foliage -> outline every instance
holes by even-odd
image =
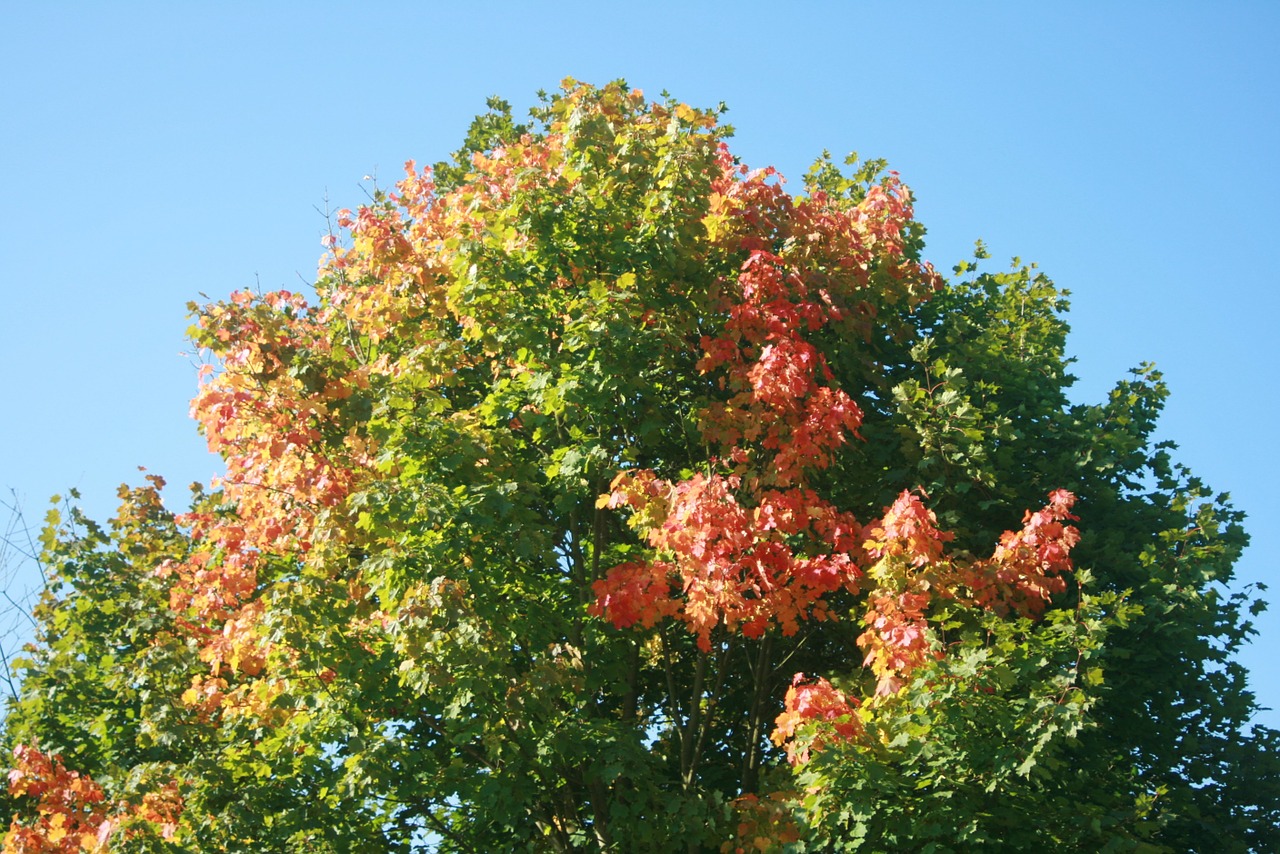
[[[54,580],[37,613],[41,628],[3,734],[15,757],[7,851],[57,850],[70,839],[122,850],[1014,850],[1213,851],[1274,849],[1279,806],[1276,732],[1247,726],[1256,706],[1231,655],[1249,636],[1250,596],[1225,590],[1244,540],[1240,514],[1177,465],[1151,434],[1167,390],[1146,366],[1097,406],[1069,403],[1064,293],[1031,267],[987,274],[966,261],[948,282],[926,263],[908,189],[881,163],[819,161],[796,196],[771,169],[752,171],[731,156],[719,112],[568,81],[521,125],[496,98],[449,162],[418,170],[356,211],[339,211],[312,300],[281,291],[195,306],[192,337],[211,357],[192,412],[227,473],[178,516],[162,507],[160,478],[121,493],[121,512],[105,530],[72,511],[50,516],[44,555]]]

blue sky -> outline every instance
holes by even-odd
[[[1242,582],[1278,581],[1274,556],[1280,551],[1275,363],[1280,278],[1269,263],[1280,228],[1280,5],[1272,3],[818,3],[503,3],[472,9],[433,3],[26,3],[0,2],[0,197],[3,306],[0,310],[0,487],[39,519],[50,495],[78,487],[91,516],[109,517],[117,483],[137,480],[139,464],[180,486],[218,473],[186,413],[196,374],[184,340],[186,301],[246,287],[299,288],[312,277],[326,223],[318,210],[360,203],[363,175],[397,179],[404,159],[434,162],[455,148],[488,95],[500,94],[522,111],[565,76],[598,83],[621,77],[655,96],[663,90],[700,107],[727,102],[739,157],[798,177],[822,149],[887,158],[915,190],[932,260],[946,270],[982,238],[999,262],[1019,254],[1071,290],[1077,401],[1096,401],[1134,364],[1155,360],[1173,391],[1159,434],[1180,444],[1180,459],[1250,514],[1253,544],[1238,567]],[[1244,656],[1263,704],[1280,707],[1280,605],[1259,621],[1260,637]],[[14,597],[33,581],[28,571],[7,588]]]

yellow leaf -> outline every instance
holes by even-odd
[[[727,221],[727,217],[717,214],[707,214],[702,221],[709,240],[714,242],[718,237],[722,225]]]
[[[52,843],[57,843],[67,836],[67,831],[65,827],[66,819],[66,814],[58,813],[53,816],[49,821],[49,830],[47,836],[48,841]]]

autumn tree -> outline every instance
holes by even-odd
[[[449,162],[418,168],[356,210],[337,211],[313,294],[243,292],[193,310],[192,339],[210,358],[191,411],[226,472],[176,516],[161,503],[162,479],[121,491],[121,511],[105,528],[72,511],[52,514],[43,544],[52,582],[37,613],[41,628],[6,723],[13,816],[4,850],[612,851],[913,850],[1247,851],[1280,846],[1277,733],[1248,723],[1257,708],[1234,657],[1260,604],[1226,587],[1245,539],[1239,515],[1150,438],[1167,389],[1146,365],[1095,406],[1070,403],[1064,293],[1031,266],[990,273],[967,261],[948,280],[927,263],[908,188],[880,162],[818,160],[794,196],[773,169],[752,170],[732,155],[720,112],[569,81],[521,124],[495,99]]]

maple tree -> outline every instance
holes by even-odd
[[[991,274],[966,261],[949,281],[927,263],[908,188],[880,162],[818,160],[795,196],[772,169],[752,170],[732,156],[720,112],[649,100],[620,83],[597,88],[568,81],[521,124],[495,99],[450,161],[419,169],[354,211],[338,211],[312,297],[280,291],[194,306],[193,340],[211,356],[191,411],[227,472],[183,514],[164,509],[161,478],[121,493],[121,512],[105,529],[72,508],[51,514],[43,557],[54,580],[36,614],[41,627],[3,733],[14,757],[5,850],[656,850],[1022,849],[1047,843],[1069,850],[1262,850],[1278,843],[1277,733],[1248,723],[1256,705],[1231,654],[1248,638],[1252,595],[1223,590],[1244,540],[1240,514],[1175,463],[1151,435],[1166,389],[1145,365],[1098,406],[1069,404],[1063,292],[1029,266]]]

